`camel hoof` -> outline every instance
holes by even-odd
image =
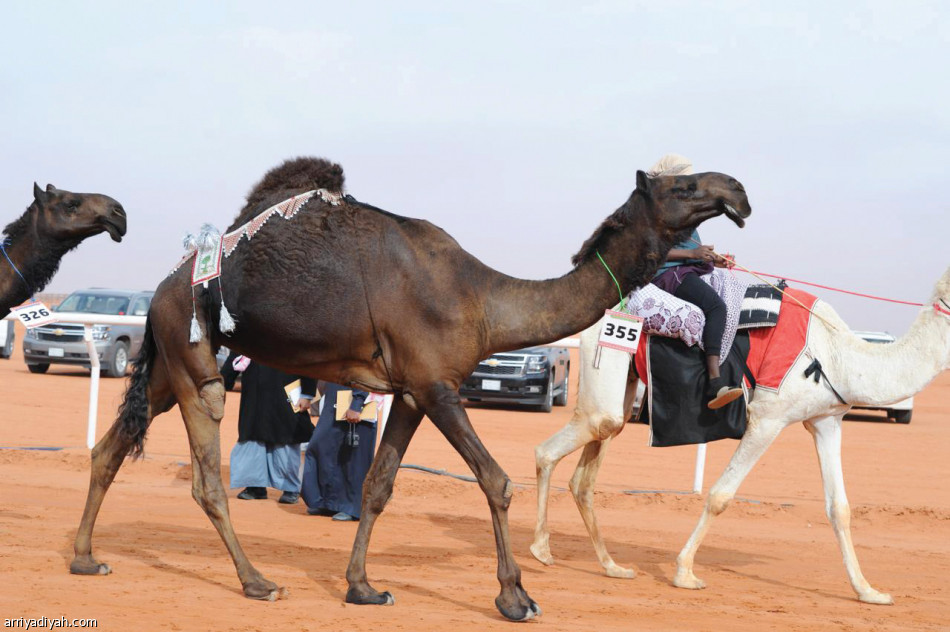
[[[697,590],[706,588],[706,583],[690,572],[678,572],[673,581],[674,586],[681,588],[688,589]]]
[[[76,557],[71,563],[69,569],[71,574],[82,575],[107,575],[111,573],[111,569],[108,564],[103,564],[97,563],[92,557],[82,558]]]
[[[252,599],[272,602],[289,596],[288,590],[284,587],[279,587],[274,583],[263,579],[262,581],[249,583],[243,587],[244,593],[246,597]]]
[[[532,554],[538,561],[547,566],[551,566],[554,565],[554,559],[548,547],[546,547],[536,544],[531,544],[530,550]]]
[[[513,592],[513,596],[518,600],[510,600],[503,598],[507,595],[512,596],[512,592],[504,592],[494,599],[496,606],[500,613],[506,618],[512,621],[528,621],[542,615],[542,611],[539,605],[529,597],[525,590],[517,583]]]
[[[390,592],[386,591],[381,593],[374,591],[369,594],[364,594],[352,588],[347,593],[345,599],[346,603],[351,603],[357,605],[379,605],[390,606],[395,604],[394,596]]]
[[[858,597],[861,602],[878,605],[893,605],[894,601],[891,595],[886,593],[882,593],[877,591],[872,591],[858,596]]]
[[[615,564],[605,567],[606,576],[614,578],[631,579],[636,578],[637,574],[635,570],[622,567]]]

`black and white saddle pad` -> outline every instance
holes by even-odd
[[[773,327],[777,324],[782,300],[782,295],[780,289],[766,284],[748,286],[741,307],[738,326],[739,329],[747,329],[761,327]]]

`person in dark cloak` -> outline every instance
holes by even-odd
[[[353,390],[351,403],[342,421],[336,420],[337,394],[347,388],[333,383],[321,382],[322,402],[319,418],[305,454],[303,479],[301,491],[309,515],[332,516],[333,521],[358,521],[360,513],[363,482],[373,460],[376,440],[376,421],[360,421],[360,415],[369,394],[365,391]]]
[[[266,499],[268,486],[282,491],[279,502],[285,504],[294,504],[298,501],[301,483],[300,472],[300,446],[312,435],[313,427],[307,411],[316,392],[316,380],[290,375],[232,353],[222,366],[221,373],[227,390],[232,390],[239,373],[241,374],[241,398],[238,426],[239,436],[230,456],[230,488],[245,487],[236,497],[243,500]],[[300,380],[299,398],[295,404],[291,402],[290,395],[285,388]]]

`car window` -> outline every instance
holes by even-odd
[[[140,297],[133,302],[130,312],[131,315],[136,316],[143,316],[147,315],[150,301],[149,301],[148,297]]]
[[[129,299],[125,297],[104,295],[91,293],[79,293],[68,296],[58,307],[57,311],[117,315],[126,315]]]

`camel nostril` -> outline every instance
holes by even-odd
[[[113,213],[121,217],[126,217],[126,213],[121,205],[122,204],[116,204],[111,209]]]

